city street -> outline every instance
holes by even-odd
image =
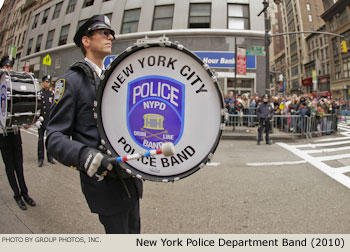
[[[191,176],[174,183],[166,183],[144,182],[144,196],[141,202],[142,233],[255,233],[271,234],[288,233],[350,233],[350,153],[350,124],[341,124],[339,134],[315,138],[284,141],[275,140],[273,145],[258,145],[252,140],[221,140],[218,148],[211,163]],[[29,193],[37,203],[36,207],[28,207],[27,211],[20,210],[13,199],[12,191],[7,180],[2,159],[0,166],[0,233],[32,233],[36,234],[67,233],[105,233],[95,214],[91,214],[81,191],[78,172],[57,163],[53,165],[46,162],[42,168],[37,167],[37,130],[33,127],[28,130],[22,130],[24,158],[24,170]]]

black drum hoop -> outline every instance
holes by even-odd
[[[129,164],[123,162],[118,164],[130,174],[140,179],[158,182],[174,182],[193,174],[205,165],[212,157],[217,148],[221,138],[225,121],[224,102],[220,86],[215,75],[208,65],[204,63],[201,59],[189,50],[179,44],[168,41],[165,43],[157,43],[153,42],[147,43],[141,46],[140,45],[136,45],[129,47],[115,58],[107,68],[98,87],[96,95],[95,112],[97,116],[97,124],[99,133],[101,138],[104,142],[105,147],[112,153],[112,156],[120,156],[112,146],[108,139],[103,125],[101,113],[101,102],[105,87],[110,76],[115,68],[125,59],[130,55],[141,50],[152,47],[166,47],[181,51],[188,55],[197,61],[204,69],[211,78],[217,92],[218,97],[221,102],[220,128],[214,144],[207,155],[191,169],[179,174],[168,176],[155,176],[141,171],[133,167]]]

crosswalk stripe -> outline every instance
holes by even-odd
[[[299,150],[296,146],[290,145],[283,143],[276,143],[280,146],[288,150],[301,158],[317,168],[338,182],[342,184],[348,188],[350,188],[350,178],[337,170],[336,168],[333,168],[324,163],[320,160],[320,158],[313,157],[309,155],[304,151],[303,150]]]
[[[332,148],[325,149],[309,150],[305,150],[303,151],[309,154],[318,153],[320,153],[334,152],[339,151],[350,150],[350,146],[344,146],[346,147]]]

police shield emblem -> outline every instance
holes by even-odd
[[[145,149],[155,149],[160,148],[163,143],[167,142],[171,142],[175,145],[181,138],[184,126],[185,85],[171,78],[160,76],[147,76],[135,80],[129,83],[127,97],[127,124],[130,135],[138,145]]]
[[[54,99],[55,103],[57,104],[62,97],[65,89],[65,81],[64,79],[61,79],[57,80],[55,84]]]

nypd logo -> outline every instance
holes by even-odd
[[[184,126],[185,89],[185,85],[171,78],[160,76],[146,76],[135,80],[129,83],[128,87],[127,102],[127,124],[130,135],[138,145],[145,149],[155,149],[160,148],[163,143],[167,142],[171,142],[175,145],[181,138]]]

